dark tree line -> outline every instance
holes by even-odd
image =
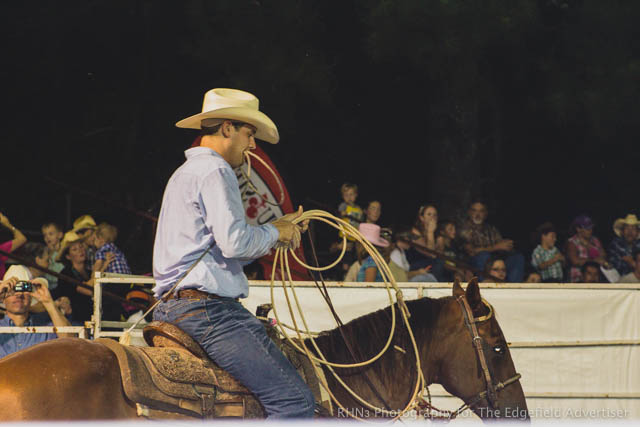
[[[335,1],[253,0],[118,1],[14,2],[4,6],[1,22],[6,34],[2,72],[5,97],[2,158],[8,172],[0,208],[35,230],[47,218],[65,222],[65,192],[43,178],[50,176],[139,209],[156,208],[168,177],[182,161],[182,153],[195,135],[173,128],[175,121],[199,111],[203,93],[211,87],[238,87],[257,93],[264,109],[280,127],[282,144],[268,148],[298,203],[309,197],[334,205],[339,199],[338,188],[343,181],[355,181],[361,185],[361,200],[381,198],[386,223],[410,223],[418,204],[428,200],[437,201],[444,216],[458,215],[473,197],[483,197],[493,207],[494,218],[511,237],[525,240],[526,232],[548,218],[565,227],[571,216],[587,210],[609,231],[611,221],[636,208],[628,190],[636,178],[638,122],[640,3],[634,1],[564,0],[345,0]],[[125,234],[134,232],[138,220],[101,202],[75,195],[70,216],[93,211],[122,224]],[[151,231],[139,236],[148,254]]]

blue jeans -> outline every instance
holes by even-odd
[[[506,282],[511,283],[522,283],[524,278],[524,256],[518,252],[510,252],[505,259],[505,261],[507,272]],[[488,252],[481,252],[470,258],[472,267],[479,271],[484,272],[485,265],[492,253]]]
[[[301,417],[313,417],[315,406],[313,394],[294,368],[268,336],[262,323],[238,302],[229,298],[220,299],[174,299],[160,303],[153,313],[154,320],[167,322],[177,325],[201,345],[213,361],[248,388],[257,397],[264,407],[269,418]]]

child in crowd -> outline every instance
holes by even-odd
[[[95,230],[94,242],[97,249],[95,255],[95,261],[93,271],[100,271],[104,264],[108,262],[105,272],[125,274],[132,274],[124,254],[114,243],[117,237],[117,227],[106,223],[101,223]],[[107,252],[113,254],[113,260],[110,262],[107,261]]]
[[[539,243],[532,253],[532,258],[531,263],[537,270],[540,274],[543,282],[547,282],[558,283],[563,281],[563,265],[566,259],[555,245],[557,238],[556,232],[554,226],[549,221],[538,227],[537,232]]]
[[[354,227],[358,229],[360,223],[364,221],[364,213],[361,207],[355,203],[358,196],[358,189],[357,185],[349,183],[344,183],[341,187],[341,191],[343,202],[339,205],[338,209],[340,216]],[[347,249],[342,261],[342,271],[341,276],[345,274],[351,265],[356,259],[354,248],[354,239],[348,236]],[[341,231],[339,234],[341,240],[333,244],[330,250],[332,252],[341,250],[343,244],[342,242],[343,234]]]
[[[42,225],[41,229],[45,243],[49,251],[49,260],[48,269],[53,271],[59,273],[64,269],[64,264],[56,261],[56,259],[61,248],[61,243],[63,236],[62,228],[56,223],[52,222],[49,222]],[[58,278],[47,273],[44,277],[48,280],[49,286],[49,290],[52,291],[56,289],[58,285]]]
[[[341,216],[353,226],[357,229],[360,223],[364,221],[364,214],[362,208],[355,203],[358,196],[358,188],[356,184],[344,183],[341,187],[341,191],[343,202],[339,205],[338,210]]]
[[[410,270],[410,264],[406,257],[406,252],[410,247],[410,241],[412,237],[410,229],[399,228],[398,232],[393,235],[395,246],[391,253],[390,258],[392,262],[405,272],[406,280],[399,280],[396,276],[396,280],[400,281],[423,282],[437,282],[436,277],[429,273],[431,266],[427,266],[423,268],[419,268],[415,270]]]

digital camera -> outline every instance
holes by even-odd
[[[15,293],[16,292],[32,292],[34,287],[32,283],[27,281],[18,281],[14,288]]]

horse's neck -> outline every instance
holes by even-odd
[[[325,333],[319,337],[317,341],[320,348],[329,360],[341,363],[354,363],[354,357],[360,361],[370,358],[378,353],[386,342],[391,326],[391,306],[353,320],[343,326],[342,331],[338,328]],[[433,370],[433,353],[437,351],[437,342],[433,342],[433,338],[436,334],[437,322],[446,299],[423,298],[406,302],[411,316],[409,320],[414,337],[420,354],[422,367],[425,374]],[[372,369],[383,371],[411,372],[415,367],[413,345],[397,306],[395,306],[396,328],[391,346]],[[396,357],[400,353],[405,352],[403,357]],[[349,341],[349,345],[345,344],[345,339]]]

